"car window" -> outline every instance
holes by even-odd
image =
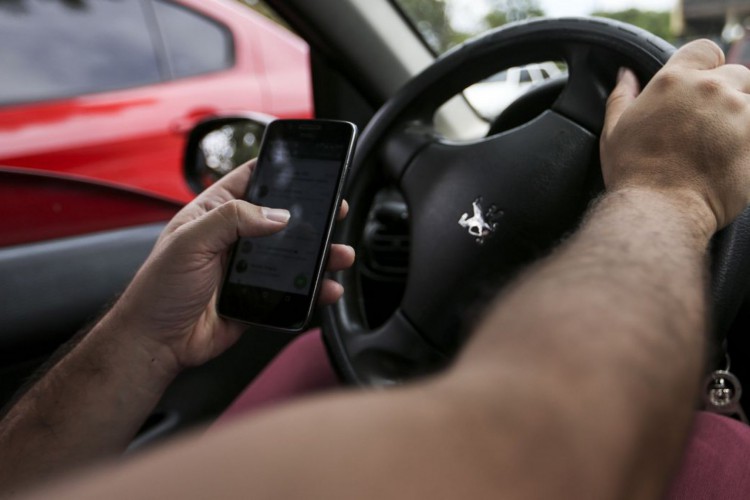
[[[0,103],[8,103],[44,100],[147,84],[162,80],[160,70],[140,2],[117,0],[0,0]],[[46,36],[34,36],[41,33]]]
[[[484,81],[489,82],[503,82],[507,80],[508,79],[508,75],[506,71],[502,71],[491,76]]]
[[[550,0],[392,0],[412,24],[416,33],[421,36],[426,46],[438,55],[475,36],[506,24],[542,16],[558,17],[591,15],[627,22],[641,27],[669,41],[675,42],[678,37],[693,37],[698,35],[715,37],[715,33],[704,31],[709,26],[733,26],[739,29],[739,35],[744,35],[743,18],[734,13],[734,7],[706,0],[692,0],[684,4],[677,0],[582,0],[572,1]],[[547,79],[565,76],[567,69],[565,62],[561,59],[553,61],[524,61],[533,64],[519,73],[509,70],[507,83],[492,76],[482,81],[478,88],[472,85],[465,89],[463,95],[481,118],[491,122],[524,92]],[[717,4],[713,8],[700,9],[695,6],[705,3]],[[693,8],[687,10],[687,3]]]
[[[154,4],[155,12],[169,62],[172,77],[177,78],[184,77],[221,70],[232,66],[234,62],[232,37],[228,29],[217,22],[182,6],[163,0],[156,0]]]

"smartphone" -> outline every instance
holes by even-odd
[[[256,205],[289,210],[291,217],[287,227],[274,235],[255,238],[242,238],[234,245],[225,275],[217,306],[219,314],[224,317],[269,329],[300,332],[309,323],[320,288],[347,171],[353,155],[357,131],[356,126],[349,122],[329,120],[277,120],[269,124],[263,137],[257,162],[245,196],[246,200]]]

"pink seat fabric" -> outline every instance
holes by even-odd
[[[667,496],[667,500],[699,499],[704,500],[750,500],[750,427],[735,420],[711,413],[699,412],[696,417],[686,451],[684,453],[681,467],[674,479]]]
[[[320,330],[315,328],[301,335],[288,344],[235,400],[212,426],[221,425],[239,416],[275,403],[279,403],[303,395],[307,395],[341,385],[329,361]]]
[[[750,427],[729,418],[706,412],[698,412],[680,468],[674,479],[667,495],[667,500],[687,500],[691,499],[710,500],[750,500]],[[340,382],[332,368],[319,330],[311,330],[291,342],[243,392],[213,425],[220,425],[233,419],[269,405],[338,386]]]

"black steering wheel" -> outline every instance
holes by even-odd
[[[634,26],[599,18],[537,19],[489,32],[450,51],[409,82],[379,110],[361,136],[345,196],[352,202],[348,218],[339,226],[339,239],[358,249],[374,194],[385,185],[397,186],[408,205],[410,220],[410,249],[408,278],[400,306],[383,325],[370,330],[365,319],[357,269],[338,274],[346,290],[342,300],[324,313],[324,335],[335,366],[347,382],[366,385],[388,385],[433,371],[449,362],[467,334],[467,314],[528,263],[541,256],[576,227],[589,202],[602,191],[598,146],[606,100],[621,65],[633,69],[644,85],[664,65],[675,49],[668,43]],[[565,61],[569,77],[551,107],[523,125],[470,142],[452,142],[440,137],[433,124],[436,109],[467,87],[506,68],[544,61]],[[745,294],[750,270],[749,214],[746,210],[740,219],[714,238],[713,273],[714,324],[720,335],[727,330]]]

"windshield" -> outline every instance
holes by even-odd
[[[606,17],[623,21],[639,26],[671,42],[684,34],[685,23],[680,19],[689,14],[690,6],[703,7],[704,14],[709,4],[719,4],[713,10],[720,10],[723,16],[725,2],[721,0],[610,0],[494,0],[393,0],[399,5],[429,46],[439,54],[475,35],[510,22],[536,17],[595,16]],[[684,2],[686,8],[676,8]]]
[[[729,51],[732,44],[740,44],[745,34],[744,26],[750,26],[750,2],[727,2],[722,0],[464,0],[393,0],[400,7],[429,47],[438,55],[472,37],[490,29],[499,27],[507,23],[535,17],[595,16],[611,18],[639,26],[676,45],[698,37],[711,38]],[[511,68],[466,89],[464,95],[479,114],[489,120],[494,119],[512,102],[526,92],[552,78],[565,78],[566,70],[563,61],[540,61],[522,68]],[[739,58],[745,51],[737,51]]]

